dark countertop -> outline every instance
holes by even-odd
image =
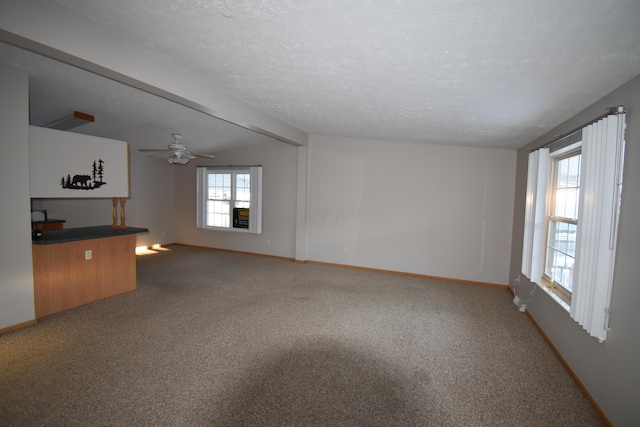
[[[76,228],[72,228],[60,230],[53,230],[43,231],[41,237],[32,240],[32,244],[50,244],[61,243],[82,240],[111,237],[130,234],[145,233],[149,231],[147,228],[130,227],[122,228],[115,228],[109,225],[104,226],[96,226]]]

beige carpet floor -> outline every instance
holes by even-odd
[[[40,319],[37,325],[0,336],[0,426],[598,426],[602,423],[528,318],[516,309],[507,290],[322,265],[294,263],[286,260],[174,245],[165,251],[138,257],[138,290]]]

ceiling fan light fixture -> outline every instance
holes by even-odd
[[[212,159],[216,157],[209,154],[193,154],[188,151],[185,146],[180,142],[182,138],[180,134],[172,134],[174,142],[169,144],[167,149],[138,149],[139,153],[162,154],[169,154],[167,160],[169,164],[184,165],[188,163],[191,159],[195,159],[198,157],[202,157]]]
[[[169,156],[167,160],[169,164],[174,164],[183,165],[188,163],[189,159],[180,155],[176,155],[174,152],[173,154]]]

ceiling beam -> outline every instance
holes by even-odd
[[[67,131],[89,123],[93,123],[95,121],[95,117],[92,115],[76,111],[71,114],[44,125],[43,127],[47,128],[60,130]]]
[[[160,59],[139,47],[95,32],[91,27],[48,6],[29,0],[2,2],[0,9],[0,41],[25,49],[110,79],[168,100],[216,118],[295,146],[307,146],[309,134],[257,108],[243,102],[201,77]]]

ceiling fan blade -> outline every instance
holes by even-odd
[[[158,155],[169,155],[168,159],[169,163],[176,164],[185,164],[190,160],[195,159],[198,157],[214,159],[215,155],[205,154],[192,154],[186,149],[185,145],[181,143],[181,134],[171,134],[174,138],[175,142],[169,144],[167,149],[138,149],[138,152],[143,154]]]
[[[172,150],[164,149],[138,149],[138,152],[145,153],[170,153],[174,152]]]

